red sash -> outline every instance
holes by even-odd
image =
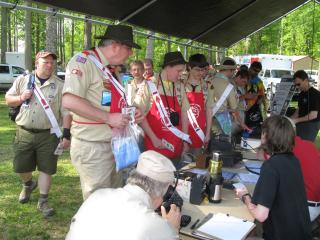
[[[169,158],[173,158],[181,156],[182,151],[182,140],[176,136],[170,131],[166,127],[162,121],[159,113],[155,103],[153,103],[149,112],[146,117],[151,129],[152,129],[156,136],[160,139],[165,139],[174,146],[175,150],[174,153],[166,149],[159,149],[155,147],[152,143],[151,139],[145,134],[144,142],[146,150],[153,150],[158,152],[164,155]],[[176,97],[170,96],[166,96],[170,106],[175,106],[175,110],[179,115],[179,125],[175,127],[181,130],[182,125],[181,110],[180,106]],[[163,102],[166,108],[168,108],[166,100],[164,95],[160,95]],[[173,111],[173,109],[170,110]]]
[[[202,91],[200,92],[187,92],[186,94],[188,98],[192,111],[197,121],[200,128],[205,132],[206,121],[206,117],[204,99],[204,95]],[[199,148],[203,146],[203,143],[189,122],[189,125],[188,132],[190,136],[192,143],[190,146],[192,148]]]

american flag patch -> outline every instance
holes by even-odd
[[[78,56],[76,60],[76,62],[79,62],[84,64],[87,60],[87,59],[81,56]]]

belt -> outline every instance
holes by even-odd
[[[23,126],[19,126],[20,128],[26,131],[33,133],[39,133],[43,132],[50,131],[50,129],[30,129]]]
[[[308,201],[308,206],[313,207],[319,207],[320,206],[320,202],[318,202]]]

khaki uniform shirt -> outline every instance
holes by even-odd
[[[82,53],[78,53],[69,62],[66,69],[65,84],[63,91],[63,94],[68,93],[78,96],[85,99],[93,106],[104,111],[110,112],[110,106],[101,106],[102,94],[105,91],[111,91],[104,87],[103,82],[104,78],[100,69],[89,59]],[[72,137],[88,141],[102,141],[109,142],[112,136],[110,127],[106,124],[92,124],[94,121],[73,113],[73,120],[71,130]],[[108,62],[100,50],[96,48],[98,54],[104,66],[108,65]]]
[[[218,102],[218,101],[223,94],[228,84],[230,83],[227,77],[226,78],[223,74],[217,73],[214,78],[212,83],[214,90],[214,99],[215,103]],[[227,109],[232,111],[236,110],[238,106],[237,95],[236,90],[233,88],[228,96],[220,108],[219,111],[221,111],[221,112]]]
[[[195,92],[203,92],[205,96],[204,95],[205,101],[205,107],[208,108],[212,108],[214,104],[214,92],[212,84],[209,82],[205,82],[202,80],[201,79],[201,83],[195,87]],[[191,92],[193,91],[193,87],[192,87],[190,82],[188,81],[186,81],[185,88],[186,93]]]
[[[22,105],[19,113],[16,119],[16,124],[20,126],[31,129],[49,129],[52,127],[50,122],[42,106],[34,94],[33,94],[30,100],[29,106]],[[62,92],[64,81],[54,75],[52,75],[42,86],[38,78],[35,76],[35,83],[40,89],[50,106],[60,126],[62,122],[62,117],[68,114],[68,110],[63,110],[61,106]],[[25,76],[21,75],[14,82],[12,86],[7,93],[8,95],[17,96],[22,94],[27,88],[30,74]]]
[[[175,95],[177,98],[182,112],[187,112],[190,107],[185,91],[184,85],[179,81],[174,84],[175,88]],[[148,90],[144,92],[144,98],[136,99],[135,101],[135,105],[141,109],[145,109],[145,113],[149,112],[153,102],[152,94],[148,86]],[[167,96],[173,96],[174,91],[173,90],[173,86],[172,81],[164,80],[163,79],[164,88],[165,86],[165,91]],[[154,83],[157,87],[158,91],[160,95],[164,95],[164,93],[160,80],[158,81],[160,82],[154,82]],[[174,108],[174,106],[170,106],[170,108]],[[148,103],[148,106],[145,105]],[[166,105],[165,100],[164,103]]]
[[[245,89],[242,87],[237,86],[234,80],[231,80],[230,83],[232,83],[234,86],[235,91],[236,89],[238,104],[237,110],[241,111],[245,111],[246,109],[246,103],[244,99],[239,99],[240,96],[244,94],[245,94]]]
[[[139,84],[138,85],[134,79],[128,83],[128,84],[126,88],[127,97],[130,97],[131,95],[131,99],[127,101],[131,101],[131,105],[134,106],[139,107],[142,112],[146,115],[151,106],[151,100],[150,98],[151,94],[147,83],[146,80],[144,80]],[[130,89],[129,86],[131,87],[131,94],[128,93],[129,89]]]

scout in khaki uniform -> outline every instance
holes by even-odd
[[[190,150],[192,154],[196,156],[200,153],[201,149],[210,139],[211,126],[209,126],[205,123],[209,122],[212,117],[210,109],[212,108],[214,102],[213,93],[213,89],[211,89],[211,83],[205,82],[202,78],[202,73],[208,65],[205,56],[202,54],[195,54],[190,56],[188,64],[188,73],[187,78],[185,82],[185,88],[189,103],[192,110],[199,126],[205,135],[204,143],[191,125],[189,120],[189,132],[192,143],[190,146]]]
[[[130,72],[133,77],[133,79],[128,83],[127,88],[126,90],[129,103],[129,105],[138,106],[142,111],[144,115],[149,111],[150,107],[150,99],[145,97],[146,93],[149,97],[150,96],[149,89],[147,84],[146,81],[143,76],[144,70],[144,66],[143,62],[139,60],[136,60],[130,63]]]
[[[212,128],[213,134],[216,135],[225,134],[231,136],[232,124],[231,120],[231,116],[236,110],[238,105],[236,89],[232,88],[226,95],[227,96],[218,109],[215,115],[214,113]],[[235,72],[236,68],[236,62],[231,58],[224,58],[221,65],[217,66],[217,68],[219,71],[215,76],[213,80],[212,84],[214,91],[214,101],[217,106],[219,99],[224,95],[226,88],[230,85],[230,80],[233,76]]]
[[[249,71],[245,69],[240,69],[236,74],[234,78],[231,81],[237,93],[238,103],[237,111],[238,112],[234,113],[240,115],[236,117],[233,117],[232,122],[233,126],[232,127],[232,134],[235,135],[239,134],[242,130],[246,130],[250,132],[251,131],[245,123],[245,120],[246,102],[244,97],[245,93],[245,88],[247,84],[249,77]]]
[[[143,76],[146,80],[150,80],[154,82],[155,82],[157,77],[157,73],[154,72],[153,67],[153,63],[152,59],[146,58],[144,61],[144,72]]]
[[[185,92],[184,85],[178,80],[179,76],[185,68],[185,60],[180,52],[170,52],[165,55],[161,73],[160,73],[155,85],[167,113],[164,119],[162,118],[158,108],[156,102],[152,100],[151,107],[146,117],[141,124],[141,126],[145,133],[145,137],[144,141],[146,150],[154,150],[166,156],[172,160],[173,160],[176,165],[180,159],[181,153],[187,151],[189,147],[187,143],[185,142],[171,131],[170,131],[165,122],[170,116],[170,121],[175,128],[186,134],[188,131],[188,122],[187,111],[190,107]],[[166,142],[171,145],[170,151],[165,143]],[[151,95],[148,99],[152,99]]]
[[[111,147],[112,128],[122,128],[126,127],[129,121],[129,116],[121,113],[121,109],[127,104],[125,100],[110,81],[104,77],[101,71],[89,56],[91,56],[95,59],[104,67],[111,65],[119,65],[124,63],[132,53],[132,48],[139,48],[141,47],[133,42],[132,28],[128,26],[117,25],[108,27],[104,35],[97,38],[101,39],[97,47],[90,51],[86,51],[73,57],[68,64],[66,71],[66,78],[63,94],[63,105],[73,113],[73,119],[71,131],[73,137],[71,145],[71,159],[80,176],[83,198],[85,199],[95,190],[101,188],[118,187],[122,184],[120,175],[116,173],[115,166],[115,162]],[[142,120],[140,111],[136,111],[136,121]]]
[[[32,172],[37,168],[39,172],[38,182],[40,193],[40,197],[38,203],[38,208],[46,218],[54,214],[54,209],[48,206],[48,195],[51,183],[51,176],[56,173],[58,156],[54,154],[60,139],[55,134],[50,132],[52,125],[43,107],[44,101],[46,100],[50,106],[56,120],[60,123],[63,116],[64,130],[63,139],[62,143],[64,148],[69,147],[70,143],[70,128],[71,118],[66,111],[61,109],[63,81],[53,74],[55,62],[57,57],[54,53],[41,51],[36,56],[36,66],[35,75],[27,75],[18,77],[12,86],[6,94],[6,101],[8,105],[13,107],[22,105],[16,119],[17,129],[14,144],[14,162],[13,160],[14,171],[19,174],[23,183],[23,187],[19,197],[19,202],[24,203],[28,202],[32,192],[37,186],[37,182],[32,180]],[[40,99],[36,96],[34,91],[38,91],[35,86],[39,88],[45,99]]]

